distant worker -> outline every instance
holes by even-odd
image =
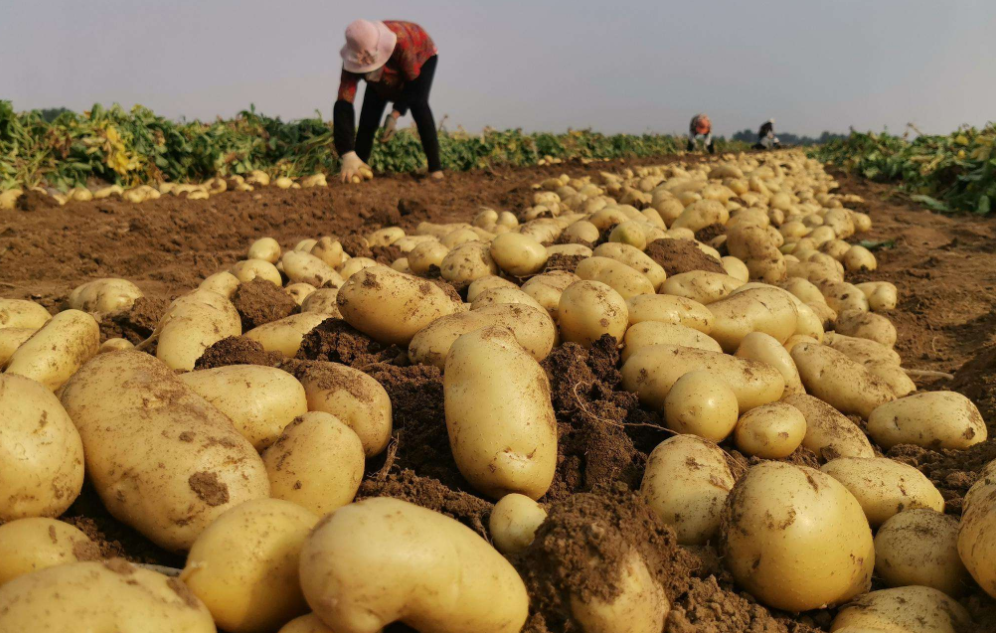
[[[761,126],[758,133],[758,142],[755,147],[758,149],[770,149],[781,146],[779,140],[775,135],[774,128],[775,118],[770,119]]]
[[[702,140],[703,144],[710,154],[715,154],[715,147],[711,132],[711,122],[708,116],[700,113],[691,119],[687,148],[689,152],[695,151],[698,140]]]
[[[345,31],[346,43],[340,52],[343,64],[337,99],[333,111],[335,148],[342,160],[340,175],[344,183],[364,168],[370,156],[377,128],[388,102],[395,104],[385,120],[385,131],[381,141],[386,141],[393,135],[397,119],[411,110],[428,162],[428,171],[433,178],[443,178],[437,132],[428,100],[437,63],[437,50],[433,41],[423,28],[413,22],[355,20]],[[360,79],[367,82],[357,131],[355,124],[354,101]]]

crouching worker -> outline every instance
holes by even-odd
[[[334,145],[342,161],[340,175],[344,183],[366,170],[378,125],[388,103],[394,104],[386,119],[384,141],[392,135],[398,118],[411,110],[428,162],[429,174],[436,179],[442,177],[437,131],[428,100],[437,63],[437,50],[433,41],[422,27],[411,22],[356,20],[346,28],[346,44],[341,50],[343,65],[337,99],[333,111]],[[366,83],[358,130],[355,124],[354,100],[360,80]]]
[[[691,119],[687,148],[689,152],[695,151],[697,142],[701,140],[703,144],[710,154],[715,154],[715,147],[711,132],[711,122],[708,116],[704,114],[698,114]]]
[[[755,147],[758,149],[770,149],[781,146],[778,139],[775,135],[774,127],[775,119],[770,119],[761,126],[758,133],[758,142]]]

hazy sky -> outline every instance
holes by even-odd
[[[64,106],[82,111],[94,103],[142,104],[170,117],[207,118],[230,116],[254,103],[259,111],[289,119],[310,115],[317,109],[330,118],[340,69],[339,53],[345,25],[354,18],[411,20],[422,24],[435,39],[441,54],[431,101],[437,120],[448,113],[448,128],[460,124],[475,132],[485,125],[559,131],[588,126],[604,132],[686,131],[689,117],[700,110],[710,114],[716,132],[728,134],[776,116],[779,130],[816,134],[823,130],[845,131],[849,127],[900,132],[910,120],[926,132],[948,132],[963,122],[979,125],[996,118],[996,0],[761,0],[756,2],[543,0],[432,1],[368,0],[353,3],[305,0],[0,0],[0,98],[13,100],[16,109]]]

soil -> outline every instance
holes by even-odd
[[[26,200],[22,209],[0,213],[0,297],[32,298],[55,312],[73,287],[97,277],[124,277],[136,282],[146,295],[129,310],[101,317],[102,338],[123,337],[136,343],[148,337],[172,298],[195,287],[205,276],[232,266],[253,240],[269,234],[288,249],[302,239],[337,234],[350,255],[391,260],[394,250],[368,248],[361,236],[395,221],[410,231],[420,222],[467,221],[467,209],[480,206],[517,211],[529,205],[533,183],[565,173],[576,176],[624,168],[620,162],[448,174],[443,182],[392,175],[362,185],[300,190],[261,189],[251,193],[229,192],[201,202],[169,197],[136,205],[110,199],[53,207]],[[612,561],[621,544],[636,534],[653,534],[641,553],[654,570],[670,569],[666,584],[673,603],[665,633],[811,633],[830,629],[827,611],[791,616],[768,610],[735,588],[713,548],[675,549],[669,532],[641,513],[630,492],[639,484],[647,454],[669,434],[657,413],[641,408],[635,397],[619,389],[617,343],[607,338],[588,350],[569,344],[560,347],[542,364],[549,373],[561,444],[555,485],[543,500],[556,518],[543,530],[567,535],[561,545],[548,540],[544,561],[522,569],[540,595],[529,626],[535,632],[569,630],[555,615],[565,587],[593,593],[612,591],[613,577],[600,569],[581,578],[568,571],[558,591],[548,585],[573,564],[569,544],[578,534]],[[996,218],[940,216],[908,203],[885,187],[836,173],[844,191],[863,196],[875,227],[859,239],[877,243],[878,271],[849,276],[849,281],[885,280],[897,285],[901,303],[889,316],[897,328],[904,367],[938,373],[915,377],[920,389],[956,389],[976,401],[993,437],[996,425]],[[305,337],[301,358],[344,362],[379,380],[393,401],[395,435],[386,453],[369,461],[360,496],[394,495],[452,516],[484,534],[492,502],[478,495],[458,472],[448,447],[440,371],[428,366],[408,366],[399,349],[380,346],[355,330],[327,322]],[[181,567],[184,558],[162,550],[109,515],[90,484],[63,518],[92,536],[104,556]],[[916,466],[942,491],[951,514],[960,512],[962,498],[984,464],[996,456],[996,439],[963,452],[894,447],[888,455]],[[278,366],[284,361],[243,337],[232,337],[212,345],[198,363],[199,368],[249,363]],[[697,269],[723,271],[715,261],[670,239],[657,259],[671,273]],[[996,602],[978,591],[961,600],[976,618],[974,633],[996,630]],[[724,444],[733,472],[742,472],[753,462]],[[586,533],[595,519],[617,527],[601,541]],[[818,461],[814,454],[802,450],[785,460],[810,466]],[[210,481],[192,481],[207,496],[215,493]]]
[[[725,270],[719,261],[701,251],[692,240],[674,239],[660,239],[649,244],[645,252],[657,263],[662,266],[669,277],[678,274],[695,270],[701,270],[726,274]]]
[[[299,307],[292,297],[280,287],[270,281],[261,279],[255,279],[239,285],[231,300],[241,318],[243,332],[245,332],[264,324],[272,322],[299,312]]]

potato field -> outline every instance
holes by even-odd
[[[384,155],[372,180],[340,185],[326,154],[316,154],[322,130],[292,132],[245,113],[240,123],[169,129],[148,111],[64,114],[51,125],[0,109],[0,139],[25,149],[0,167],[0,412],[0,632],[249,633],[977,633],[996,631],[996,290],[996,219],[989,213],[989,180],[959,180],[958,160],[988,179],[992,130],[930,146],[949,175],[922,172],[924,149],[857,137],[809,155],[799,149],[690,155],[659,138],[644,138],[646,152],[577,133],[558,139],[564,153],[532,148],[523,160],[489,160],[524,141],[513,136],[489,147],[445,140],[463,166],[440,182],[395,172]],[[197,145],[202,134],[240,143],[239,126],[269,125],[297,162],[270,161],[263,146],[237,150],[240,166]],[[141,151],[142,128],[160,150],[160,161]]]

